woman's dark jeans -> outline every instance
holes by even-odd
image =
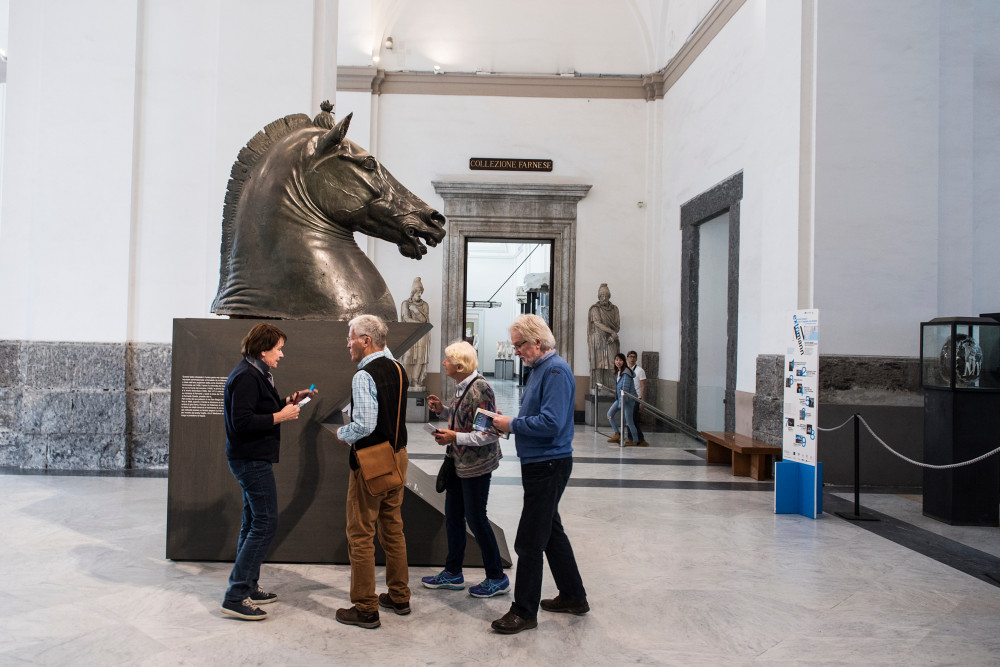
[[[558,592],[562,599],[575,602],[585,600],[586,594],[570,542],[564,531],[558,512],[558,504],[572,472],[572,457],[520,465],[523,490],[523,506],[515,542],[515,550],[518,556],[512,611],[525,620],[535,620],[540,603],[543,573],[543,553],[549,564]]]
[[[498,545],[492,528],[487,517],[487,504],[492,474],[487,473],[478,477],[462,478],[454,475],[450,478],[446,491],[445,511],[448,546],[448,553],[444,569],[453,574],[461,573],[464,559],[466,542],[466,521],[476,539],[482,553],[486,576],[491,579],[503,578],[503,568]]]
[[[225,598],[229,601],[239,601],[245,599],[257,588],[260,570],[276,531],[278,519],[276,486],[271,462],[255,460],[230,460],[229,467],[242,488],[244,504],[242,522],[237,547],[237,553]]]

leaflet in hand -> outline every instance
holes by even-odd
[[[493,419],[501,415],[478,407],[473,422],[473,429],[504,438],[509,438],[509,433],[502,433],[495,428],[493,424]]]
[[[425,423],[423,427],[426,431],[432,434],[437,434],[439,429],[434,425],[430,423]]]
[[[307,396],[305,397],[295,404],[296,406],[301,407],[311,401],[311,397]]]

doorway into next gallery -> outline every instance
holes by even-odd
[[[574,303],[576,292],[576,244],[577,204],[590,191],[591,185],[575,183],[498,183],[451,181],[433,181],[434,189],[444,199],[443,212],[447,219],[448,232],[445,239],[442,282],[441,353],[448,342],[461,339],[465,332],[467,240],[495,240],[510,243],[551,243],[550,262],[549,320],[559,354],[574,369]],[[442,396],[454,391],[454,381],[446,377],[441,380]]]
[[[492,384],[497,400],[497,406],[504,414],[516,414],[520,405],[520,397],[527,370],[515,356],[509,344],[509,325],[521,312],[540,315],[551,327],[551,274],[553,242],[545,239],[502,239],[469,237],[465,241],[464,312],[464,338],[476,348],[479,361],[479,370]]]

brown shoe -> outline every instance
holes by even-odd
[[[388,593],[383,593],[379,595],[378,600],[380,607],[392,610],[398,615],[406,615],[411,612],[411,608],[409,602],[397,603],[393,601]]]
[[[627,440],[623,445],[625,447],[631,447],[638,446],[636,442],[631,440]]]
[[[637,446],[642,447],[648,447],[649,445],[649,443],[648,442],[643,440],[637,443]]]
[[[336,611],[336,620],[342,624],[358,626],[364,628],[373,629],[380,626],[379,613],[377,610],[372,612],[366,612],[358,610],[356,606],[347,609],[341,608]]]
[[[524,619],[514,613],[514,612],[510,611],[502,617],[492,622],[491,627],[497,632],[503,634],[516,634],[527,629],[532,629],[537,627],[537,620],[530,620]]]
[[[615,433],[615,435],[607,440],[610,443],[618,443],[620,440],[620,434]]]
[[[558,595],[553,599],[542,599],[539,606],[545,611],[561,613],[570,613],[579,615],[586,614],[590,609],[589,605],[586,598],[576,601],[565,599]]]

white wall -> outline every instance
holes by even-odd
[[[659,103],[663,129],[661,193],[659,207],[651,221],[659,260],[651,277],[650,293],[658,296],[660,308],[650,328],[660,335],[651,342],[660,350],[660,378],[679,380],[681,261],[680,206],[742,169],[744,197],[740,209],[740,274],[737,390],[754,392],[756,354],[784,351],[780,327],[796,303],[797,265],[800,45],[801,7],[796,3],[767,3],[762,0],[749,0]]]
[[[125,339],[130,272],[129,259],[134,139],[137,7],[131,0],[108,0],[86,3],[68,1],[39,3],[15,0],[11,3],[6,122],[5,126],[2,225],[0,229],[0,338],[121,341]]]
[[[1000,43],[1000,6],[985,0],[927,2],[823,3],[819,5],[816,234],[816,306],[823,311],[823,349],[830,353],[918,355],[919,323],[937,316],[965,316],[1000,310],[997,287],[1000,277],[995,248],[1000,247],[1000,228],[994,216],[1000,201],[1000,115]]]
[[[818,4],[815,238],[815,307],[820,309],[823,324],[821,348],[827,354],[917,355],[920,322],[936,315],[938,273],[939,139],[939,2],[875,2],[849,1]]]
[[[168,342],[174,317],[207,317],[217,287],[222,205],[230,168],[240,148],[265,124],[293,112],[312,114],[314,0],[285,1],[279,13],[268,0],[180,0],[170,3],[123,0],[33,2],[13,0],[11,11],[2,221],[0,228],[0,282],[8,287],[0,293],[0,339]]]
[[[643,289],[630,277],[627,256],[630,240],[643,237],[644,213],[635,203],[644,200],[645,117],[647,102],[635,100],[589,100],[450,96],[382,95],[377,102],[379,158],[398,180],[438,210],[444,205],[431,186],[433,180],[576,183],[593,184],[593,188],[578,206],[575,374],[589,375],[586,339],[586,307],[595,302],[599,284],[606,281],[622,314],[623,332],[638,329],[642,312],[649,307]],[[422,275],[433,324],[440,324],[442,248],[433,248],[418,262],[401,257],[394,245],[375,241],[372,256],[398,302],[406,295],[414,275]],[[474,156],[553,158],[554,172],[544,174],[509,172],[469,172],[468,159]],[[439,364],[440,326],[432,332],[431,367]]]
[[[134,329],[129,338],[145,341],[170,341],[172,317],[207,317],[218,286],[223,201],[232,164],[245,143],[269,122],[295,112],[314,116],[320,109],[310,109],[312,70],[312,38],[313,2],[304,0],[285,4],[279,13],[265,0],[246,3],[236,0],[213,3],[189,0],[182,3],[151,3],[143,27],[143,54],[145,75],[139,92],[140,106],[138,133],[141,148],[136,169],[137,213],[135,261],[136,289],[131,317]],[[256,35],[258,56],[248,57],[248,35]]]

